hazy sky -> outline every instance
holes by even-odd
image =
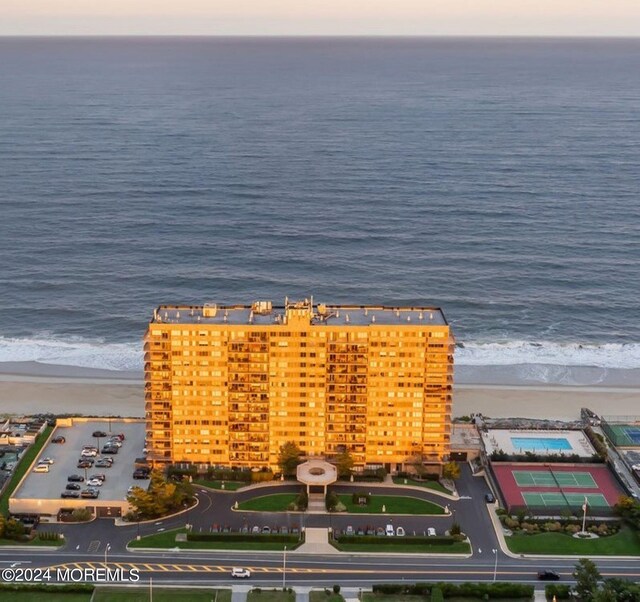
[[[567,35],[640,36],[640,0],[0,0],[0,35],[95,34],[130,34],[267,35]]]

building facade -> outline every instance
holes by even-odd
[[[348,448],[357,468],[382,466],[393,471],[421,456],[427,463],[439,464],[449,456],[454,341],[442,310],[435,308],[327,305],[307,300],[276,307],[267,301],[235,306],[161,306],[155,310],[144,341],[145,397],[149,459],[155,463],[175,463],[243,467],[277,467],[280,446],[293,440],[308,458],[329,458]]]

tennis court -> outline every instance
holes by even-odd
[[[568,487],[575,488],[584,488],[597,489],[598,487],[592,475],[588,472],[574,471],[570,472],[566,471],[557,471],[548,470],[546,471],[513,471],[513,476],[518,487],[541,487],[564,488]]]
[[[636,425],[621,425],[604,424],[603,428],[615,445],[623,447],[631,447],[640,446],[640,427]]]
[[[573,507],[579,507],[583,505],[586,496],[588,506],[593,507],[608,507],[610,506],[603,494],[590,493],[588,494],[570,493],[550,492],[537,493],[531,492],[522,492],[522,496],[524,501],[527,506],[539,507],[541,506],[558,507],[567,505]]]

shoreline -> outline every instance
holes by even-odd
[[[1,414],[22,415],[42,413],[135,417],[144,417],[144,393],[142,373],[40,364],[33,362],[0,362],[0,410]],[[581,407],[587,407],[600,415],[632,415],[640,413],[640,387],[627,384],[570,385],[502,382],[494,383],[470,383],[457,381],[454,387],[452,417],[480,413],[490,417],[503,418],[516,416],[528,418],[549,418],[563,420],[579,419]]]

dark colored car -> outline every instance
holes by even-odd
[[[98,498],[99,494],[99,490],[89,488],[84,490],[80,493],[80,497],[85,498],[95,499]]]
[[[84,458],[79,460],[77,464],[77,468],[91,468],[93,465],[93,460],[86,458]]]
[[[56,436],[50,441],[53,443],[59,444],[63,444],[66,442],[66,438],[63,436]]]
[[[484,496],[486,504],[487,503],[494,503],[495,501],[495,497],[490,493],[488,493]]]
[[[80,475],[74,474],[75,475],[70,475],[67,480],[69,481],[67,482],[84,482],[84,477]]]
[[[92,433],[92,436],[98,438],[103,438],[108,436],[108,433],[98,430]]]
[[[105,454],[117,454],[118,452],[118,447],[114,446],[109,446],[107,445],[102,448],[102,453]]]
[[[103,459],[99,459],[95,464],[94,467],[99,468],[110,468],[113,464],[113,460],[110,458],[101,458]]]
[[[81,489],[81,486],[77,483],[68,483],[65,488],[67,490],[72,490],[77,491]]]
[[[72,490],[66,490],[62,492],[61,493],[61,498],[78,498],[80,497],[80,493],[78,491]]]
[[[134,479],[148,479],[149,477],[149,471],[146,469],[139,468],[135,470],[134,469],[133,475],[132,475]]]
[[[559,574],[553,571],[547,570],[542,571],[538,571],[537,576],[538,580],[549,581],[556,581],[560,580]]]

